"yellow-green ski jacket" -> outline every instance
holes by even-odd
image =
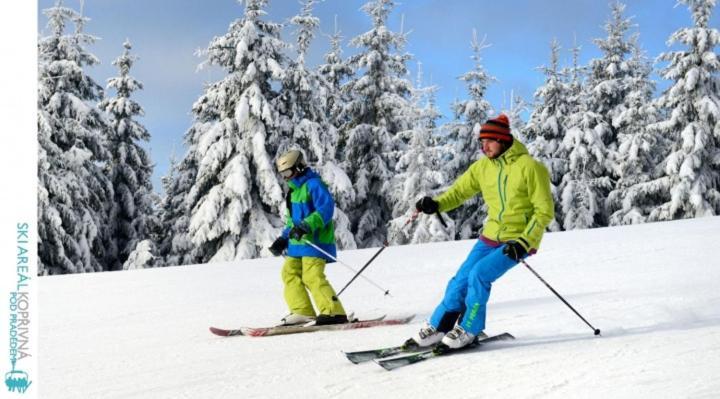
[[[476,194],[480,193],[488,207],[488,214],[482,233],[485,238],[495,241],[502,242],[517,240],[529,251],[538,249],[545,229],[554,218],[554,205],[551,191],[549,174],[545,166],[531,157],[523,144],[515,139],[510,148],[496,159],[482,158],[472,164],[453,184],[448,191],[435,198],[439,205],[439,211],[444,212],[454,209]]]

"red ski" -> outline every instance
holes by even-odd
[[[319,331],[329,331],[344,330],[382,326],[406,324],[414,318],[414,314],[403,318],[388,319],[384,316],[375,319],[365,320],[357,320],[349,323],[325,325],[304,325],[284,326],[262,327],[241,327],[237,329],[222,329],[214,327],[210,327],[210,332],[216,335],[225,337],[234,336],[247,336],[256,337],[280,335],[312,332]]]

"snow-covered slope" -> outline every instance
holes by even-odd
[[[554,397],[563,398],[704,398],[720,398],[720,217],[644,225],[547,234],[541,252],[527,261],[604,334],[597,337],[523,266],[516,266],[494,286],[488,316],[488,333],[510,331],[518,340],[495,345],[484,351],[447,357],[388,372],[374,364],[352,365],[340,352],[400,343],[417,329],[441,297],[446,283],[473,244],[473,240],[388,248],[366,272],[369,278],[391,291],[392,297],[386,297],[376,288],[359,278],[342,296],[346,308],[361,316],[418,314],[416,321],[405,326],[260,338],[219,338],[208,333],[208,326],[270,325],[287,313],[282,297],[279,258],[149,270],[42,278],[40,288],[40,393],[43,398],[238,398],[266,397],[319,398],[329,397],[388,398]],[[341,261],[360,267],[376,250],[370,249],[340,253]],[[352,276],[343,265],[328,266],[328,276],[338,289]]]

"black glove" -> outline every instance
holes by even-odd
[[[503,249],[503,253],[509,258],[517,262],[524,258],[527,254],[527,249],[518,241],[508,241]]]
[[[281,255],[284,250],[287,249],[288,245],[288,241],[287,239],[283,237],[278,237],[269,248],[269,250],[274,256],[278,256]]]
[[[426,214],[434,214],[438,211],[439,207],[439,203],[435,201],[429,196],[425,196],[417,202],[415,206],[418,211],[421,211]]]
[[[289,235],[290,238],[296,240],[301,240],[303,236],[311,232],[310,226],[305,222],[303,222],[298,225],[295,226],[290,230]]]

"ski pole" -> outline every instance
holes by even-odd
[[[436,215],[443,226],[443,227],[447,229],[447,227],[448,227],[446,222],[442,216],[439,210],[437,212],[436,210]]]
[[[344,266],[350,270],[356,273],[356,277],[360,273],[358,272],[350,266],[339,260],[338,259],[311,242],[307,240],[302,240],[304,242],[320,252],[326,256]],[[389,290],[385,289],[365,276],[362,276],[365,280],[379,289],[384,292],[385,295],[390,295]],[[336,299],[339,294],[335,296]]]
[[[594,331],[594,335],[598,336],[601,332],[600,329],[597,329],[594,327],[577,311],[554,289],[527,263],[526,263],[524,259],[519,260],[548,288],[566,305],[583,321]]]
[[[335,297],[336,298],[357,278],[389,245],[388,239],[383,244],[383,245],[366,263],[345,285],[338,293]],[[417,218],[419,214],[419,211],[415,211],[401,227],[398,231],[402,230],[409,224]]]
[[[356,272],[356,273],[334,297],[336,300],[344,291],[356,278],[360,276],[363,271],[369,266],[369,264],[373,262],[387,246],[384,246],[372,256],[360,270]],[[385,295],[389,295],[389,291],[385,291]]]

